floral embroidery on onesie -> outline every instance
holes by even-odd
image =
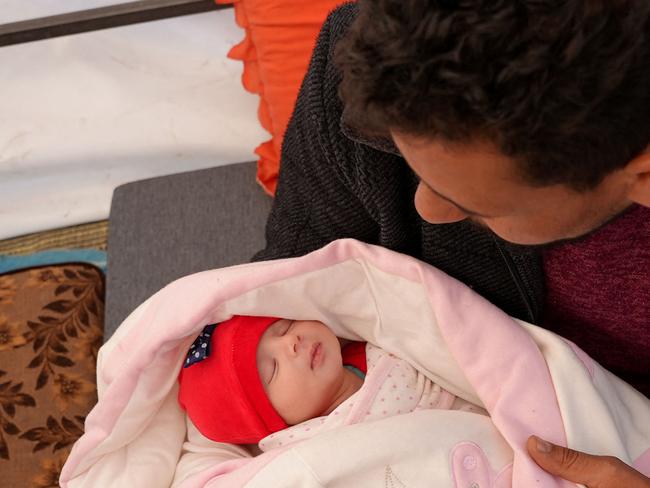
[[[433,382],[405,361],[371,344],[366,344],[367,372],[364,382],[360,389],[328,415],[314,418],[269,435],[260,441],[259,446],[263,452],[310,438],[317,434],[340,426],[381,419],[386,417],[403,414],[422,409],[457,409],[488,415],[485,410],[457,397]]]

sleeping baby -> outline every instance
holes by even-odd
[[[262,451],[288,445],[342,425],[370,421],[423,409],[458,409],[487,415],[486,411],[450,393],[431,381],[406,362],[373,345],[340,339],[322,322],[311,320],[294,320],[264,317],[235,316],[224,322],[207,326],[191,346],[179,377],[179,403],[200,433],[212,441],[236,444],[258,444]]]

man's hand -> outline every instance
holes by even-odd
[[[552,444],[531,435],[527,442],[527,448],[530,455],[540,467],[549,473],[560,477],[571,482],[583,484],[589,488],[650,488],[650,479],[632,468],[617,458],[609,456],[597,456],[584,453]]]

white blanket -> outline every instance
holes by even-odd
[[[100,352],[98,367],[99,403],[87,417],[85,433],[76,443],[59,479],[62,487],[156,487],[283,486],[508,487],[544,487],[575,486],[544,473],[528,456],[524,445],[530,433],[587,452],[616,456],[646,474],[650,473],[650,401],[628,385],[607,372],[574,345],[545,330],[512,319],[465,286],[436,269],[407,256],[350,240],[342,240],[301,258],[250,264],[200,273],[177,280],[149,299],[130,315]],[[420,410],[371,422],[348,425],[252,457],[242,448],[206,441],[189,425],[177,402],[177,375],[189,345],[204,325],[225,320],[235,314],[278,316],[294,319],[316,319],[328,324],[338,336],[369,342],[401,358],[452,394],[487,409],[491,417],[458,410]]]

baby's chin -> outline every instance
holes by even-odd
[[[327,414],[322,408],[320,409],[314,409],[313,412],[305,412],[300,414],[296,414],[284,416],[285,415],[280,414],[280,416],[284,421],[287,425],[291,426],[296,425],[309,420],[320,417]]]

